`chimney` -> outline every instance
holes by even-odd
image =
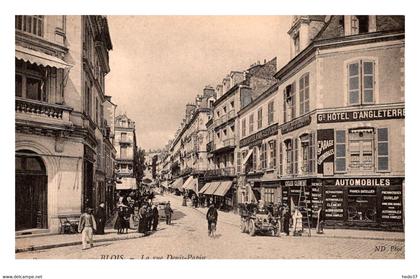
[[[188,121],[190,117],[193,113],[195,109],[196,106],[193,104],[186,104],[186,108],[185,115],[186,120]]]

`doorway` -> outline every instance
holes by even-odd
[[[32,151],[19,151],[29,155],[16,155],[15,160],[16,167],[15,196],[15,231],[31,229],[44,229],[48,228],[47,219],[48,219],[47,208],[47,194],[48,186],[46,168],[41,158]],[[30,155],[32,153],[35,155]]]

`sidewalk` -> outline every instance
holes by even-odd
[[[82,245],[81,238],[81,233],[77,234],[47,234],[34,236],[16,237],[15,242],[15,253],[47,249],[69,246],[78,245]],[[145,236],[139,233],[134,230],[129,230],[128,234],[117,234],[114,229],[106,229],[104,235],[94,235],[94,243],[97,243],[110,241],[132,239],[143,237]]]
[[[355,239],[381,240],[398,241],[405,241],[405,236],[403,232],[396,232],[378,231],[366,230],[344,229],[324,229],[324,234],[316,234],[316,230],[312,228],[311,233],[311,237],[332,238]],[[219,221],[234,226],[238,227],[238,231],[239,233],[240,221],[240,216],[232,212],[228,212],[218,211],[219,215]],[[202,214],[205,215],[207,211],[207,208],[194,208]]]

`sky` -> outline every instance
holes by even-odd
[[[109,16],[108,21],[113,47],[110,53],[110,63],[111,71],[106,78],[106,94],[112,96],[112,101],[117,105],[117,113],[123,113],[136,122],[136,132],[137,142],[140,147],[147,150],[161,148],[173,137],[185,114],[185,105],[195,100],[196,95],[200,94],[206,85],[216,86],[232,70],[246,70],[252,64],[277,57],[279,68],[289,61],[289,38],[287,34],[291,21],[290,16]]]

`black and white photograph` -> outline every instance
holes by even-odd
[[[153,263],[155,276],[170,276],[164,265],[180,262],[187,277],[199,278],[216,267],[214,259],[227,266],[233,260],[254,260],[241,263],[242,269],[252,265],[253,275],[265,260],[282,267],[271,272],[288,277],[307,277],[309,273],[300,269],[323,269],[324,276],[314,273],[313,278],[335,278],[325,267],[340,263],[342,274],[347,262],[358,260],[362,268],[369,268],[368,260],[390,278],[416,279],[419,271],[412,264],[414,246],[406,237],[418,234],[416,228],[408,230],[407,224],[418,223],[417,208],[406,206],[416,182],[406,177],[407,158],[415,152],[407,149],[406,106],[406,16],[402,10],[394,13],[348,11],[329,15],[317,12],[305,15],[277,11],[265,14],[241,13],[145,13],[121,14],[92,9],[78,12],[43,12],[39,9],[9,12],[10,49],[7,53],[8,61],[15,61],[6,67],[9,77],[14,68],[14,103],[9,89],[10,129],[5,130],[15,145],[6,147],[15,160],[6,174],[11,177],[3,186],[10,204],[5,212],[8,248],[5,252],[15,268],[1,273],[2,278],[63,278],[30,268],[18,269],[19,265],[40,263],[48,265],[49,260],[77,260],[84,266],[86,260],[94,260],[96,270],[111,263],[114,269],[125,269],[128,260],[141,278],[143,264]],[[411,106],[411,122],[417,119]],[[196,266],[190,272],[186,260]],[[260,277],[269,277],[267,269]],[[393,266],[394,273],[385,273]]]

